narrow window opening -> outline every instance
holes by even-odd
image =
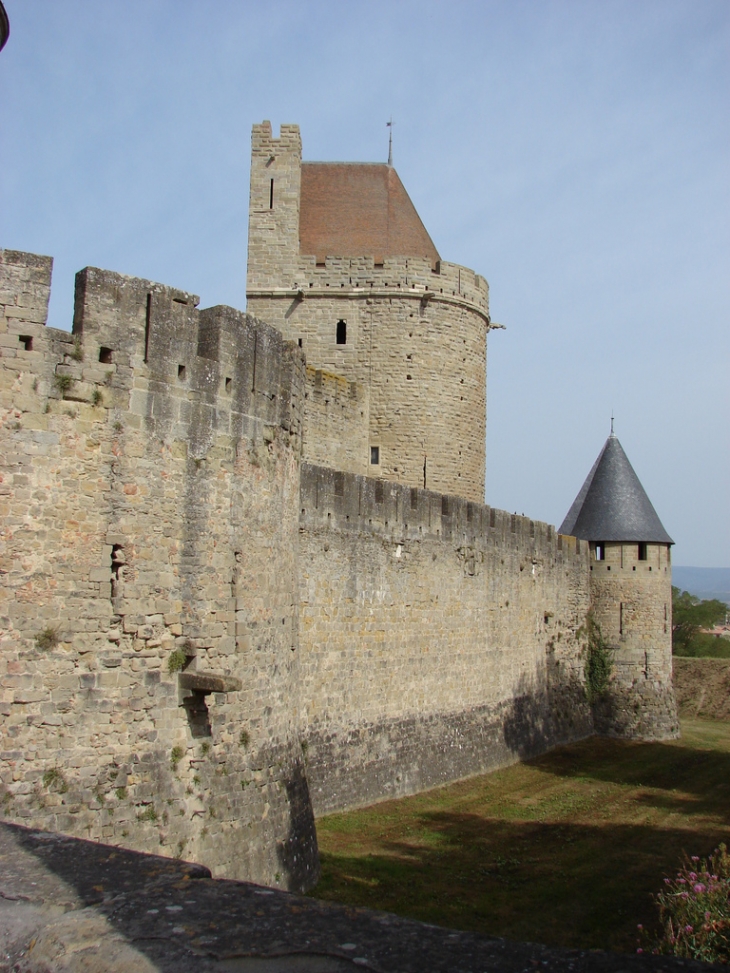
[[[112,546],[111,561],[111,596],[113,600],[121,596],[122,592],[123,575],[126,563],[126,559],[122,545],[116,544]]]
[[[205,698],[206,694],[202,691],[198,690],[193,690],[192,695],[184,698],[182,704],[185,708],[192,736],[196,738],[212,736],[212,731],[207,703]]]
[[[150,335],[151,315],[152,294],[148,292],[146,306],[145,328],[144,347],[144,362],[147,363],[148,359]]]
[[[668,630],[668,607],[666,603],[664,605],[664,633],[666,634]]]
[[[424,456],[423,473],[423,486],[424,490],[427,489],[427,456]]]
[[[226,377],[225,380],[225,391],[226,393],[230,393],[232,388],[232,380],[230,377]]]
[[[380,461],[379,452],[379,446],[370,446],[370,461],[371,465],[379,465]]]
[[[298,340],[298,347],[302,348],[303,346],[303,339],[300,337]]]
[[[647,560],[647,542],[639,542],[638,547],[638,560],[643,561]]]
[[[347,325],[344,319],[337,320],[336,331],[336,345],[345,345],[347,342]]]
[[[620,602],[619,607],[619,634],[622,635],[624,634],[624,606],[623,602]]]
[[[252,393],[256,393],[256,379],[257,357],[257,344],[258,332],[254,332],[253,362],[252,363],[252,384],[251,389]]]
[[[270,183],[270,191],[269,206],[270,210],[273,210],[274,200],[274,180],[275,179],[271,178]]]
[[[99,352],[99,362],[105,364],[112,364],[112,349],[105,347],[100,347]]]
[[[32,336],[22,335],[18,335],[19,341],[22,344],[25,351],[32,351],[33,347],[33,340]]]
[[[185,381],[186,377],[186,366],[182,364],[178,364],[178,379],[181,381]]]
[[[597,542],[595,546],[595,561],[605,561],[605,546],[604,542]]]

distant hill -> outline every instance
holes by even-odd
[[[730,568],[711,568],[685,567],[672,565],[672,584],[702,599],[718,599],[730,605]]]

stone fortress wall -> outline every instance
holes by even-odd
[[[200,310],[194,294],[89,267],[77,274],[73,334],[46,327],[52,259],[0,250],[0,803],[1,815],[16,822],[202,862],[219,875],[301,890],[314,884],[318,868],[314,815],[407,794],[491,769],[594,732],[660,738],[677,733],[671,685],[670,569],[667,546],[649,545],[641,562],[636,545],[609,545],[598,561],[595,545],[556,533],[552,526],[484,506],[487,284],[470,270],[423,257],[300,255],[301,143],[297,126],[283,126],[276,140],[268,123],[254,127],[249,238],[249,315],[224,306]],[[616,675],[606,696],[590,705],[586,688],[586,623],[592,612],[616,653]]]
[[[342,409],[366,407],[346,382],[308,370],[298,344],[246,314],[220,307],[199,311],[194,295],[89,267],[78,275],[73,334],[45,328],[51,259],[4,250],[0,255],[0,426],[2,534],[0,608],[0,781],[3,816],[18,822],[204,862],[218,874],[295,888],[311,886],[318,866],[312,813],[349,807],[464,777],[592,732],[592,717],[583,692],[583,650],[576,635],[590,604],[587,544],[556,535],[553,528],[470,501],[301,462],[304,402],[314,390],[339,397]]]
[[[304,407],[302,421],[302,454],[312,463],[343,471],[366,475],[371,471],[368,461],[369,439],[369,399],[367,389],[355,382],[348,381],[341,375],[307,365],[305,375]]]
[[[667,544],[607,543],[603,544],[603,558],[596,560],[596,545],[591,545],[590,577],[593,614],[607,643],[614,648],[613,660],[614,674],[611,695],[595,708],[596,730],[613,735],[649,738],[678,735],[678,720],[672,685],[672,636],[671,549]]]
[[[308,781],[316,814],[412,793],[495,768],[592,732],[592,719],[584,691],[583,652],[578,633],[590,606],[587,544],[556,535],[551,526],[458,498],[303,464],[300,531],[300,617],[302,734],[306,747]]]
[[[365,454],[352,452],[344,469],[382,478],[482,502],[484,498],[486,418],[486,338],[490,325],[487,280],[467,268],[421,257],[300,255],[299,224],[302,153],[298,126],[282,125],[279,138],[273,138],[269,122],[253,126],[247,287],[248,309],[302,347],[310,365],[355,383],[369,403],[369,410],[355,416],[348,439],[359,444],[367,434]],[[346,325],[346,342],[337,344],[338,321]],[[371,464],[369,447],[378,447],[378,463]],[[305,459],[317,459],[305,449]]]
[[[316,842],[298,732],[297,551],[301,407],[305,385],[303,355],[269,327],[227,307],[198,311],[194,295],[91,268],[78,274],[73,335],[44,327],[51,273],[51,259],[5,251],[0,253],[0,430],[2,531],[0,609],[0,801],[4,816],[18,822],[209,863],[217,874],[297,887],[310,885],[317,870]]]

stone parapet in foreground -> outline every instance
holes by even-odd
[[[445,929],[374,911],[331,904],[241,882],[211,879],[209,871],[201,866],[0,823],[0,973],[108,973],[212,973],[221,970],[280,973],[344,973],[361,970],[385,973],[516,973],[538,969],[547,973],[638,973],[645,971],[695,973],[716,968],[707,964],[672,958],[557,949]]]

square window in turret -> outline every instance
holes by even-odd
[[[639,542],[638,547],[638,560],[642,561],[646,561],[648,559],[647,548],[647,542]]]

